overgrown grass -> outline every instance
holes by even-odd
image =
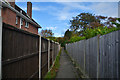
[[[57,73],[60,65],[59,60],[60,60],[61,50],[60,50],[57,56],[54,64],[50,71],[48,72],[44,78],[45,79],[51,79],[56,77],[56,73]]]

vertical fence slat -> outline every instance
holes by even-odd
[[[41,36],[39,34],[39,80],[40,80],[41,76]]]
[[[50,41],[48,39],[48,71],[50,68]]]

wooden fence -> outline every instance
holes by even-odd
[[[79,67],[83,73],[85,75],[90,78],[119,78],[120,74],[120,57],[119,59],[120,55],[120,31],[114,31],[116,32],[112,32],[108,34],[102,36],[98,36],[85,40],[79,41],[74,43],[68,44],[66,45],[66,49],[72,58],[73,60],[77,62],[78,65],[79,63]]]
[[[24,78],[28,79],[35,78],[43,78],[46,74],[52,65],[60,49],[60,45],[57,43],[43,38],[38,35],[30,33],[26,31],[18,29],[12,26],[8,25],[4,23],[3,22],[2,37],[2,79],[9,78]]]

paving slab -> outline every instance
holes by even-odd
[[[78,75],[76,70],[73,64],[72,65],[72,61],[71,61],[69,56],[64,52],[64,50],[63,48],[61,53],[60,60],[60,66],[58,71],[57,74],[56,78],[78,78]]]

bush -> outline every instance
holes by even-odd
[[[89,28],[91,29],[86,29],[83,33],[86,38],[87,39],[88,39],[95,36],[100,35],[98,34],[102,35],[115,31],[120,29],[116,27],[109,28],[107,27],[98,27],[93,29]]]
[[[85,39],[85,36],[81,37],[77,36],[73,36],[70,40],[69,42],[71,43],[79,41]]]
[[[71,43],[76,42],[81,40],[88,39],[95,36],[100,35],[104,35],[111,32],[118,30],[120,30],[120,28],[116,27],[109,28],[107,27],[98,27],[93,29],[91,28],[87,28],[84,32],[83,30],[83,35],[85,36],[80,37],[82,36],[74,36],[70,38],[72,39],[68,40],[65,40],[62,45],[65,46],[66,43]]]

